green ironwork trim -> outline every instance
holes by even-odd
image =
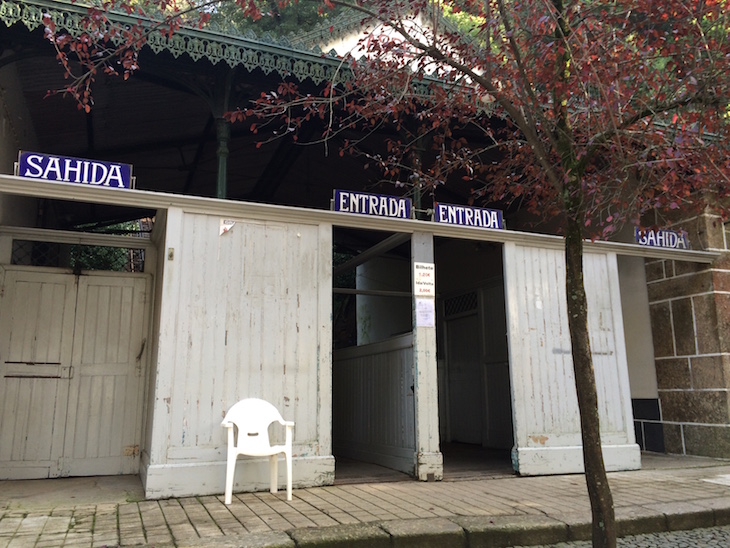
[[[281,45],[273,42],[270,37],[265,41],[247,37],[232,36],[210,30],[184,28],[170,37],[156,32],[149,35],[146,45],[155,53],[168,51],[176,58],[186,53],[194,62],[204,58],[214,64],[223,62],[232,67],[243,67],[250,72],[258,69],[267,74],[274,72],[282,77],[292,77],[301,82],[308,79],[317,85],[335,79],[342,81],[350,79],[351,72],[334,53],[324,54],[320,51],[307,51],[295,49],[289,45]],[[43,19],[47,14],[59,29],[63,29],[74,37],[84,33],[83,21],[86,11],[84,6],[61,0],[36,0],[30,1],[0,0],[0,20],[8,27],[21,22],[31,31],[44,26]],[[117,23],[137,23],[140,19],[121,13],[114,12],[110,15]],[[282,39],[289,44],[290,40]]]
[[[325,54],[315,45],[310,50],[303,49],[312,45],[313,36],[322,32],[321,28],[312,29],[298,37],[293,36],[276,38],[267,33],[259,39],[251,30],[244,35],[235,35],[231,29],[223,30],[183,28],[171,36],[156,32],[150,34],[145,45],[155,53],[167,51],[177,58],[185,54],[195,61],[205,58],[214,65],[223,62],[230,67],[243,67],[250,72],[261,70],[264,74],[278,73],[281,78],[293,78],[300,83],[310,79],[316,86],[326,82],[341,83],[353,80],[353,74],[348,65],[333,51]],[[49,16],[58,29],[63,29],[74,37],[86,32],[83,23],[87,8],[80,2],[74,3],[69,0],[0,0],[0,20],[8,27],[21,22],[31,31],[44,26],[43,19],[45,15]],[[414,94],[426,96],[430,94],[429,85],[440,82],[426,75],[423,79],[415,79],[411,84]],[[339,32],[344,33],[363,20],[352,14],[344,14],[338,18]],[[110,16],[119,24],[138,24],[140,18],[113,11]],[[486,113],[492,111],[492,107],[480,105],[480,109]],[[310,45],[297,44],[299,38],[305,40]]]

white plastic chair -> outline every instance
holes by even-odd
[[[228,428],[228,443],[225,494],[225,505],[231,504],[235,468],[238,455],[257,456],[270,456],[270,493],[277,493],[278,465],[278,455],[283,452],[286,460],[287,476],[287,500],[292,501],[292,429],[295,423],[290,421],[285,421],[277,409],[267,401],[255,398],[248,398],[238,402],[231,407],[222,422],[222,426]],[[277,422],[286,427],[285,445],[270,445],[268,429],[273,422]],[[237,438],[234,443],[234,425],[237,429]]]

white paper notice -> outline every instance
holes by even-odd
[[[220,228],[219,235],[222,235],[232,229],[235,224],[235,221],[230,219],[220,219]]]
[[[416,298],[416,327],[435,327],[435,300],[430,298]]]
[[[414,293],[416,297],[421,297],[426,296],[435,297],[435,264],[430,263],[414,262]]]

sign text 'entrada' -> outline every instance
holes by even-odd
[[[456,225],[496,229],[503,229],[504,227],[502,212],[497,210],[450,204],[437,203],[435,207],[434,218],[436,222]]]
[[[50,181],[66,182],[97,186],[128,189],[133,188],[132,165],[126,164],[53,155],[33,152],[20,151],[17,176]]]
[[[385,217],[411,219],[412,201],[408,198],[341,190],[334,190],[333,208],[335,211]],[[497,210],[458,205],[436,203],[434,211],[434,221],[447,224],[494,229],[504,229],[504,224],[502,212]]]
[[[341,190],[334,190],[334,211],[386,217],[406,219],[410,219],[412,203],[410,199],[399,197],[358,192]]]

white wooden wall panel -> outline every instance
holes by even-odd
[[[157,374],[170,375],[169,394],[165,394],[167,382],[162,382],[158,397],[169,403],[169,426],[154,425],[158,433],[169,431],[164,456],[152,455],[151,462],[198,462],[206,458],[224,459],[226,439],[220,423],[227,409],[241,398],[260,397],[276,405],[286,419],[295,421],[295,456],[319,452],[320,420],[319,395],[320,358],[329,359],[329,312],[331,305],[331,226],[325,232],[317,225],[240,221],[229,231],[219,236],[219,217],[183,213],[177,241],[173,259],[166,261],[166,283],[179,283],[178,290],[165,286],[165,291],[179,295],[175,301],[163,297]],[[323,309],[328,311],[327,318],[319,318]],[[175,322],[175,330],[165,324],[169,321]]]
[[[620,295],[618,283],[618,272],[615,255],[591,254],[585,256],[584,263],[587,298],[589,302],[589,326],[594,367],[597,385],[603,387],[599,394],[599,406],[603,436],[616,435],[634,431],[630,415],[625,414],[625,405],[630,402],[630,395],[626,392],[629,388],[627,381],[621,377],[628,374],[627,365],[621,368],[620,364],[627,364],[622,320],[620,312]]]
[[[524,419],[529,425],[526,442],[530,444],[541,444],[541,437],[537,442],[528,436],[542,436],[547,432],[557,435],[580,430],[570,354],[570,341],[566,323],[567,316],[564,286],[565,277],[562,254],[553,250],[537,249],[516,246],[515,264],[520,266],[507,274],[515,278],[507,283],[517,291],[509,295],[509,307],[518,311],[510,320],[518,325],[510,339],[510,348],[521,353],[518,363],[513,360],[514,367],[523,373],[517,383],[525,392],[517,402],[524,410]]]
[[[413,380],[413,338],[410,333],[387,341],[335,351],[333,367],[333,416],[335,451],[337,455],[388,466],[412,474],[414,470],[415,442],[415,428]]]
[[[572,356],[567,320],[564,255],[562,251],[505,244],[505,271],[509,343],[515,426],[515,464],[521,474],[572,472],[580,472],[582,468],[580,425],[572,364]],[[598,393],[604,455],[609,469],[631,469],[639,466],[639,454],[632,427],[624,338],[618,289],[618,275],[615,255],[588,253],[584,257],[586,290],[588,300],[589,326]]]

